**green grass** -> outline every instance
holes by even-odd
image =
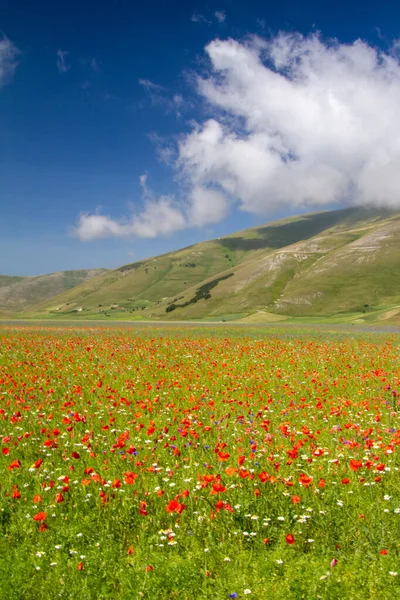
[[[400,215],[392,211],[360,208],[351,208],[293,217],[192,246],[173,252],[120,267],[55,296],[24,311],[24,317],[57,316],[62,319],[78,316],[93,319],[191,320],[231,318],[239,314],[245,316],[256,315],[259,311],[293,319],[314,318],[330,321],[334,319],[394,320],[396,316],[386,316],[380,307],[400,305]],[[217,279],[218,285],[210,289],[207,298],[197,298],[198,289],[208,288]],[[167,313],[165,309],[173,304],[178,308]]]
[[[51,322],[46,328],[0,328],[1,447],[0,460],[0,598],[16,600],[91,599],[198,600],[257,599],[391,600],[400,594],[400,543],[397,533],[400,521],[399,444],[399,336],[322,329],[273,325],[267,329],[230,325],[189,327],[144,325],[130,330],[99,328],[89,324],[65,329]],[[175,497],[185,507],[180,514],[165,509]],[[44,511],[47,529],[42,532],[33,517]],[[126,473],[135,472],[134,481],[126,482]],[[219,479],[224,489],[212,487]],[[217,508],[219,500],[230,509]],[[286,542],[290,533],[295,543]]]

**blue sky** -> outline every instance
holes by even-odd
[[[361,145],[346,137],[350,128],[363,132],[380,108],[380,98],[388,91],[390,103],[382,112],[397,115],[399,80],[396,38],[400,37],[400,8],[393,2],[334,2],[282,0],[278,2],[225,0],[207,2],[150,0],[144,3],[116,0],[58,3],[42,0],[3,0],[0,9],[0,29],[4,37],[0,52],[0,274],[32,275],[66,269],[114,267],[287,215],[363,201],[396,205],[397,129],[380,120]],[[250,106],[254,97],[264,98],[287,82],[291,83],[282,97],[293,96],[285,114],[277,114],[271,103]],[[349,87],[341,88],[342,82],[359,81],[370,101],[365,106]],[[359,158],[355,164],[330,158],[342,145]],[[330,108],[320,127],[303,115],[324,110],[329,96]],[[304,144],[311,121],[313,132],[322,129],[312,146]],[[388,182],[383,195],[372,183],[382,176]],[[339,140],[332,136],[339,118],[345,132]],[[373,143],[385,149],[385,157],[370,154]],[[300,106],[298,86],[313,103]],[[307,194],[297,194],[299,187],[308,189]],[[238,173],[245,163],[246,173]],[[353,44],[360,38],[363,46]]]

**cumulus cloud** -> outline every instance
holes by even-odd
[[[358,40],[351,44],[325,43],[316,35],[305,37],[294,34],[281,34],[269,41],[253,38],[249,43],[215,40],[206,47],[211,67],[208,76],[198,79],[198,89],[214,113],[214,117],[199,125],[179,143],[179,165],[192,185],[216,185],[244,210],[255,213],[268,213],[277,206],[322,207],[337,203],[400,205],[400,64],[396,53],[383,53]]]
[[[188,213],[187,224],[191,226],[200,227],[210,224],[219,222],[225,218],[229,212],[229,205],[226,196],[221,193],[217,190],[200,186],[195,186],[192,190],[190,196],[190,203]]]
[[[176,149],[177,158],[174,164],[184,199],[179,202],[171,197],[147,198],[143,212],[126,220],[116,221],[101,215],[84,215],[80,216],[81,240],[110,235],[133,235],[147,237],[169,233],[187,227],[201,227],[224,219],[233,204],[247,212],[269,215],[277,209],[322,209],[333,205],[370,204],[400,207],[400,55],[399,43],[386,53],[358,40],[348,45],[334,40],[325,41],[319,36],[282,33],[268,40],[254,37],[245,42],[215,39],[205,49],[209,59],[208,72],[197,78],[197,91],[207,108],[209,116],[181,137]]]
[[[115,220],[108,216],[97,214],[81,214],[75,228],[74,233],[81,241],[89,241],[102,238],[111,237],[127,237],[154,238],[161,235],[168,235],[186,227],[186,223],[185,218],[180,209],[174,206],[174,199],[168,196],[163,196],[156,200],[146,202],[144,209],[140,214],[132,216],[130,219]]]
[[[147,174],[142,174],[139,179],[143,192],[144,206],[141,212],[121,219],[114,219],[108,216],[97,213],[93,214],[82,213],[72,233],[82,241],[90,241],[97,239],[111,237],[125,237],[154,238],[158,236],[169,235],[187,227],[187,221],[185,215],[173,196],[166,195],[155,198],[147,183]]]
[[[6,84],[12,77],[16,68],[17,64],[17,58],[20,52],[14,44],[8,38],[4,37],[0,39],[0,87]]]

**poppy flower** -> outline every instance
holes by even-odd
[[[147,508],[147,503],[144,501],[140,501],[139,512],[140,515],[146,516],[148,515]]]
[[[294,544],[295,540],[293,534],[287,534],[286,537],[286,542],[290,545]]]
[[[18,460],[16,459],[12,461],[8,467],[9,472],[10,471],[14,469],[17,469],[21,467],[21,462]]]
[[[313,478],[303,473],[301,473],[299,479],[300,484],[306,488],[308,488],[311,484],[313,480]]]
[[[295,495],[293,495],[291,501],[293,505],[294,503],[294,505],[300,502],[301,502],[301,498],[299,496]]]
[[[21,497],[21,495],[19,491],[17,486],[13,486],[13,490],[12,497],[14,499],[20,499]]]
[[[177,514],[181,514],[186,507],[186,506],[182,504],[176,499],[170,501],[166,507],[167,512],[170,513],[176,512]]]
[[[224,486],[218,481],[217,482],[213,484],[212,489],[210,493],[213,495],[216,495],[217,493],[221,493],[225,492],[227,488]]]
[[[218,460],[221,462],[228,460],[230,458],[230,454],[226,452],[221,451],[219,452],[218,453]]]
[[[32,518],[37,522],[41,522],[43,521],[47,518],[47,514],[44,512],[42,511],[38,513]]]
[[[356,472],[361,468],[362,468],[363,464],[361,461],[355,460],[350,460],[350,469]]]

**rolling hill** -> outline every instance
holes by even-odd
[[[289,318],[345,319],[372,320],[395,318],[400,309],[400,213],[383,209],[349,208],[341,210],[313,213],[285,219],[191,246],[174,252],[129,264],[100,275],[27,310],[20,316],[59,318],[178,320],[196,319],[219,320],[277,321]]]
[[[53,297],[85,282],[96,276],[106,273],[106,269],[92,269],[90,270],[81,270],[57,272],[45,275],[25,277],[11,276],[0,275],[0,311],[6,313],[4,314],[22,311],[33,305]]]

